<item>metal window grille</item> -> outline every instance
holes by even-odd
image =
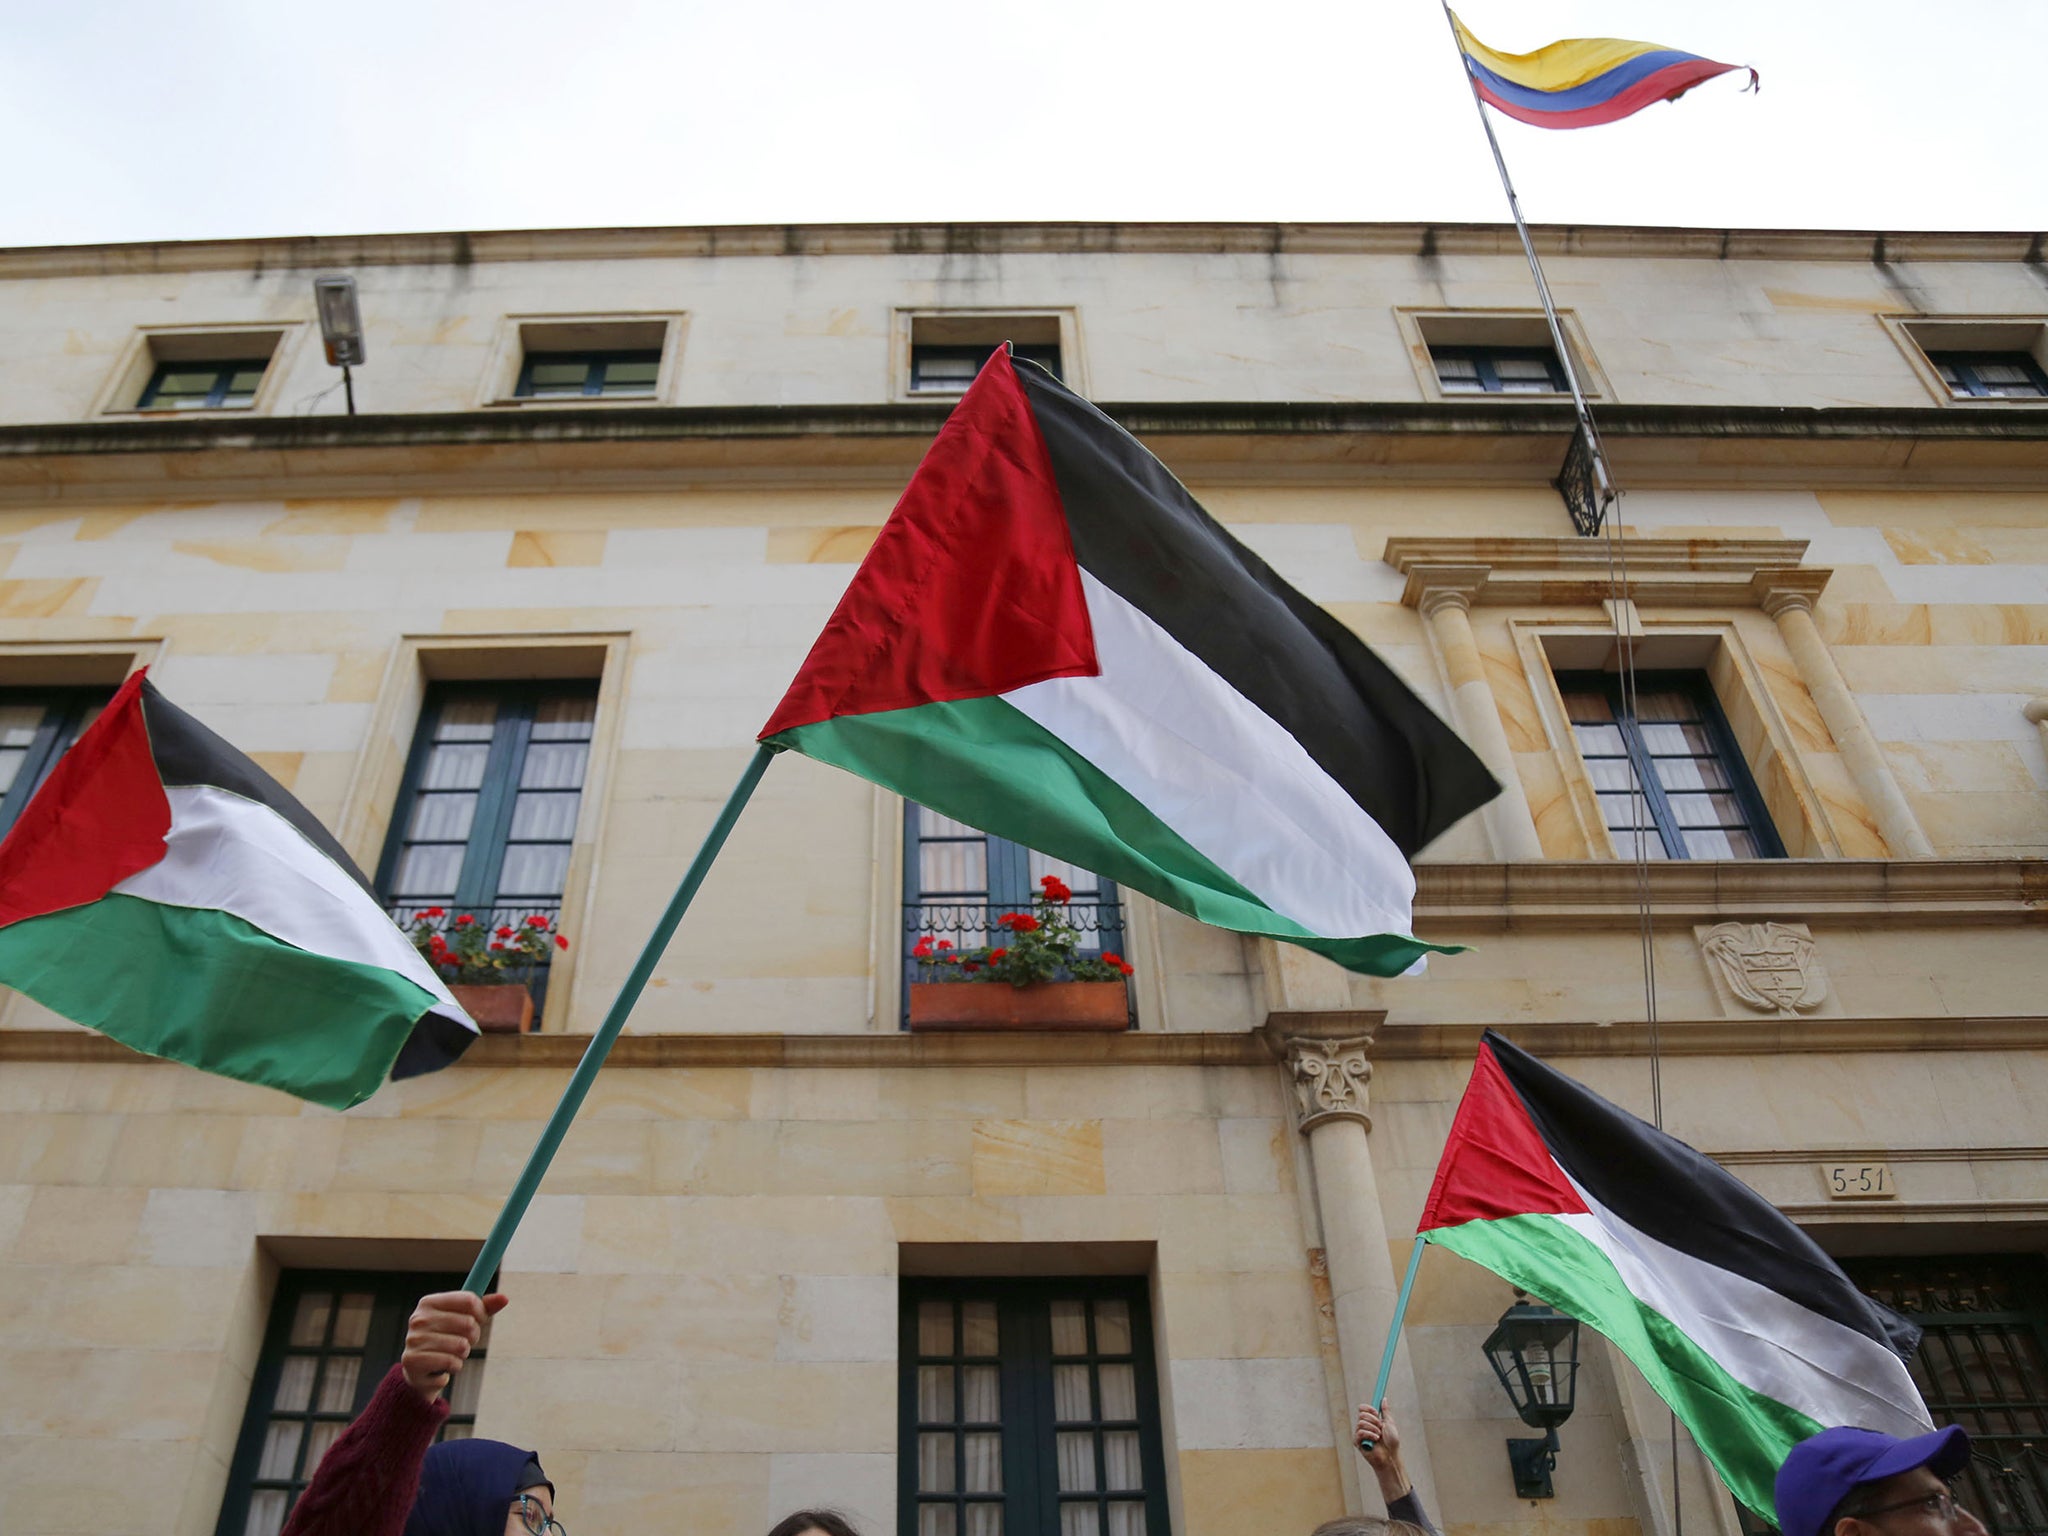
[[[656,390],[662,353],[655,349],[576,352],[530,352],[525,355],[514,393],[520,398],[581,398],[651,396]]]
[[[137,404],[138,409],[179,410],[214,409],[249,405],[253,400],[268,366],[268,359],[258,358],[218,362],[167,362],[156,366]]]
[[[1155,1365],[1143,1282],[1099,1279],[1039,1281],[905,1281],[903,1295],[899,1536],[1165,1536],[1167,1528]]]
[[[1561,674],[1557,680],[1572,728],[1618,856],[1634,857],[1639,827],[1645,852],[1652,859],[1746,859],[1783,856],[1783,851],[1740,753],[1701,673],[1639,673],[1633,711],[1624,697],[1618,675],[1602,673]]]
[[[2022,351],[2002,352],[1972,352],[1948,351],[1927,354],[1955,398],[2048,399],[2048,375],[2030,353]]]
[[[1087,958],[1123,951],[1126,920],[1117,885],[1090,872],[941,815],[913,802],[904,802],[904,897],[901,954],[904,984],[903,1027],[908,1027],[908,984],[927,978],[927,970],[911,951],[926,936],[960,953],[998,945],[1002,938],[1001,917],[1034,911],[1033,895],[1045,875],[1054,875],[1070,888],[1073,898],[1062,910],[1082,936],[1078,953]]]
[[[402,1352],[405,1322],[420,1295],[460,1288],[463,1276],[377,1272],[298,1271],[281,1276],[254,1378],[217,1531],[218,1536],[275,1536],[328,1450],[367,1401]],[[439,1439],[465,1438],[472,1434],[488,1351],[489,1332],[450,1387],[450,1414],[437,1435]]]
[[[1913,1320],[1925,1331],[1910,1371],[1937,1424],[1960,1423],[1972,1436],[1973,1458],[1957,1487],[1958,1496],[1996,1536],[2048,1536],[2048,1261],[2039,1255],[1960,1255],[1843,1261],[1846,1269],[1867,1293]]]
[[[491,928],[518,927],[530,916],[559,918],[595,720],[596,686],[589,682],[435,686],[421,717],[377,884],[394,919],[406,927],[429,908],[444,908],[443,927],[468,914]],[[527,979],[538,1011],[544,1005],[548,966],[544,960]]]
[[[914,393],[954,394],[964,392],[1000,342],[961,345],[912,345],[910,390]],[[1056,378],[1062,377],[1060,350],[1056,344],[1017,344],[1011,345],[1014,357],[1043,367]]]
[[[0,690],[0,834],[9,829],[60,759],[108,701],[112,690],[102,687]]]

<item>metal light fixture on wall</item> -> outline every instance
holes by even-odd
[[[327,361],[342,368],[348,415],[355,415],[351,368],[365,362],[366,350],[354,278],[347,275],[323,275],[314,280],[315,299]]]
[[[1574,1412],[1580,1323],[1516,1291],[1516,1303],[1504,1312],[1482,1348],[1522,1422],[1546,1432],[1540,1439],[1511,1438],[1506,1442],[1517,1496],[1530,1499],[1555,1497],[1551,1477],[1559,1447],[1556,1431]]]

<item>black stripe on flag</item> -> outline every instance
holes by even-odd
[[[1588,1194],[1628,1226],[1698,1260],[1748,1278],[1882,1344],[1909,1361],[1920,1340],[1919,1328],[1858,1290],[1829,1255],[1779,1210],[1710,1158],[1616,1106],[1489,1030],[1483,1037],[1556,1161]]]
[[[1475,754],[1355,635],[1294,589],[1221,527],[1150,452],[1116,423],[1034,365],[1017,358],[1014,365],[1048,448],[1080,566],[1138,609],[1288,732],[1410,858],[1440,833],[1500,792]]]
[[[145,678],[141,690],[145,723],[155,764],[165,787],[208,786],[219,788],[270,808],[347,873],[381,906],[371,883],[328,830],[278,782],[243,753],[166,698]]]

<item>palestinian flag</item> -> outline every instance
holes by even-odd
[[[1149,452],[1101,412],[1005,347],[994,353],[937,438],[760,739],[852,771],[949,817],[1098,873],[1217,927],[1293,940],[1367,974],[1399,974],[1436,947],[1411,937],[1412,854],[1499,790],[1473,753],[1361,642],[1224,531]]]
[[[62,759],[0,847],[0,982],[138,1050],[342,1109],[366,1099],[387,1076],[414,1076],[449,1064],[475,1039],[476,1027],[381,906],[361,873],[330,834],[274,778],[165,698],[138,671]]]
[[[1773,1478],[1792,1445],[1824,1428],[1849,1425],[1906,1437],[1930,1431],[1932,1423],[1904,1363],[1918,1345],[1918,1329],[1858,1291],[1827,1254],[1777,1209],[1707,1157],[1607,1102],[1488,1030],[1455,1120],[1420,1223],[1420,1236],[1487,1268],[1606,1336],[1628,1356],[1685,1425],[1736,1497],[1774,1524]]]

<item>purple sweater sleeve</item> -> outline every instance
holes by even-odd
[[[1419,1496],[1412,1490],[1390,1502],[1387,1507],[1388,1519],[1413,1525],[1432,1536],[1438,1536],[1437,1529],[1430,1520],[1420,1503]]]
[[[294,1505],[281,1536],[401,1536],[418,1490],[422,1463],[436,1433],[451,1409],[444,1398],[426,1404],[407,1384],[396,1365],[384,1377],[368,1404],[324,1455],[310,1483]]]

